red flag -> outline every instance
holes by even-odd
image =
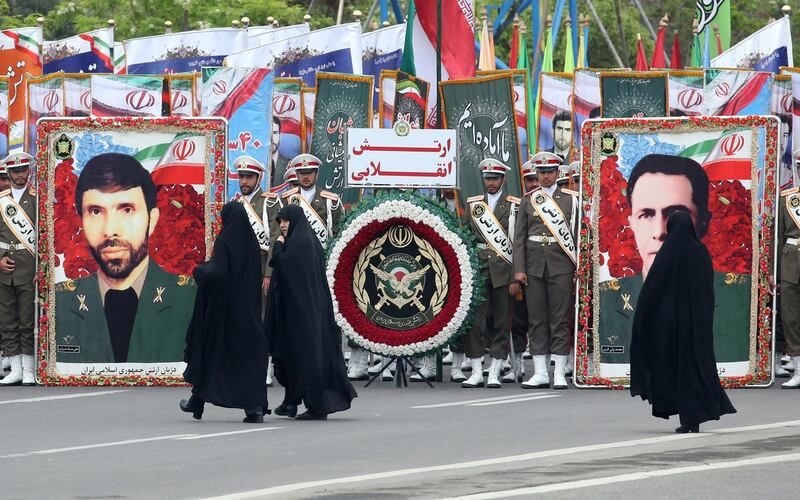
[[[518,22],[516,19],[514,23],[513,29],[509,60],[509,67],[512,69],[516,69],[518,64],[518,59],[519,45],[518,40],[519,36],[519,29]]]
[[[719,30],[717,26],[714,26],[714,33],[716,41],[717,49],[717,55],[719,55],[723,53],[722,42],[720,36]]]
[[[443,28],[445,35],[441,41],[441,59],[444,72],[443,79],[461,79],[475,77],[475,62],[476,58],[474,42],[474,15],[471,2],[464,2],[457,0],[443,0],[441,3],[442,9],[441,13],[437,13],[437,2],[431,1],[425,1],[415,2],[417,20],[424,31],[427,41],[434,50],[437,44],[437,14],[441,15]],[[415,58],[419,56],[415,46]]]
[[[637,58],[635,70],[638,71],[648,71],[649,69],[643,45],[642,39],[640,34],[637,34]]]
[[[661,26],[658,31],[651,61],[650,67],[655,68],[666,68],[666,61],[664,55],[664,47],[666,26]]]
[[[681,51],[679,38],[679,34],[678,30],[674,30],[672,51],[670,65],[670,69],[683,69]]]

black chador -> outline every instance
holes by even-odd
[[[698,432],[699,424],[711,420],[718,420],[721,415],[736,412],[721,386],[717,371],[713,345],[714,281],[712,261],[706,248],[697,238],[691,216],[684,210],[672,214],[668,220],[666,240],[656,256],[639,295],[634,316],[631,345],[631,396],[638,395],[651,403],[653,416],[664,418],[679,414],[681,426],[675,432]]]
[[[236,201],[224,205],[221,215],[223,228],[215,242],[211,260],[196,267],[193,274],[198,286],[194,311],[187,333],[185,355],[187,367],[183,378],[194,386],[190,400],[181,402],[181,409],[193,413],[198,420],[202,414],[204,401],[224,407],[245,409],[245,422],[262,422],[267,409],[267,343],[261,319],[261,264],[259,246],[243,206]]]

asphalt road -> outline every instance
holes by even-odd
[[[327,422],[300,422],[269,415],[263,425],[243,424],[241,411],[209,407],[199,423],[177,409],[178,400],[189,393],[186,388],[0,388],[0,498],[199,498],[221,496],[228,498],[507,498],[511,497],[640,499],[681,498],[796,498],[800,465],[800,392],[778,388],[733,390],[728,393],[739,412],[701,427],[701,434],[675,435],[676,421],[651,418],[648,406],[626,392],[601,390],[527,391],[507,384],[501,389],[466,390],[455,384],[413,385],[400,390],[381,382],[360,391],[351,411],[331,416]],[[272,406],[281,400],[282,390],[278,387],[269,393]]]

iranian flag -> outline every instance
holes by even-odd
[[[156,185],[173,184],[182,184],[205,185],[205,163],[204,159],[205,147],[205,137],[201,134],[179,134],[170,142],[154,145],[137,152],[134,156],[151,174],[153,181]]]
[[[115,74],[126,74],[127,72],[126,57],[124,45],[122,42],[115,42],[113,48],[113,69]]]
[[[91,78],[87,75],[73,76],[64,78],[64,96],[66,111],[66,116],[72,117],[75,116],[88,116],[91,112],[92,101],[91,90]]]
[[[687,148],[681,152],[680,156],[692,158],[702,164],[708,176],[710,181],[723,180],[737,180],[751,182],[752,148],[752,131],[747,128],[725,131],[719,138],[702,141]]]
[[[41,46],[43,37],[41,27],[33,28],[12,29],[0,31],[0,66],[7,77],[9,82],[9,122],[10,150],[18,150],[23,148],[26,112],[26,86],[24,82],[25,75],[38,76],[42,74]]]
[[[193,105],[193,77],[188,77],[177,77],[169,79],[170,105],[170,116],[194,116]]]
[[[163,78],[159,77],[132,76],[128,75],[92,75],[91,79],[92,91],[92,114],[101,117],[126,116],[150,116],[159,117],[162,113],[162,98]]]
[[[37,134],[36,128],[37,120],[43,117],[64,117],[64,100],[63,77],[54,75],[49,75],[44,77],[30,78],[27,82],[27,92],[28,108],[26,132],[26,152],[35,155]]]
[[[401,70],[425,80],[434,83],[429,87],[428,100],[428,114],[427,118],[429,126],[435,127],[437,121],[435,108],[437,87],[436,52],[438,35],[441,35],[441,68],[442,80],[471,78],[475,76],[474,21],[474,9],[472,0],[441,0],[441,13],[437,13],[437,2],[428,0],[410,2]],[[441,15],[442,32],[437,34],[437,14]]]
[[[753,115],[762,115],[769,114],[773,80],[772,74],[765,72],[757,72],[746,70],[726,69],[722,70],[712,69],[705,69],[703,100],[706,115],[718,116]]]
[[[683,73],[668,73],[668,89],[670,116],[693,116],[700,115],[703,108],[703,74],[699,71],[695,74],[687,71]]]

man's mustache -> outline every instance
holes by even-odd
[[[132,245],[128,242],[122,239],[116,238],[112,238],[114,239],[109,239],[104,242],[97,248],[98,252],[103,250],[103,249],[112,247],[119,248],[119,247],[126,248],[130,251],[133,251]]]

